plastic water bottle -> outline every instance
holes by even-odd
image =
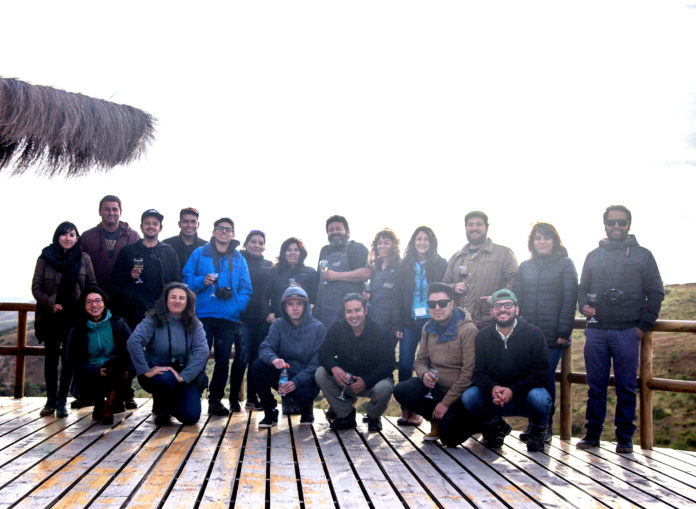
[[[281,371],[279,379],[279,387],[288,382],[289,380],[288,369],[284,367]]]

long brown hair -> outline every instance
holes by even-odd
[[[390,228],[385,228],[377,233],[374,237],[368,257],[368,264],[370,268],[379,269],[379,265],[382,260],[377,251],[377,244],[380,238],[385,238],[392,241],[392,247],[386,260],[388,266],[395,267],[401,261],[400,252],[400,241],[394,232]]]
[[[195,295],[186,284],[179,282],[173,282],[166,285],[161,296],[155,303],[154,308],[149,311],[148,315],[153,316],[157,323],[158,327],[164,326],[169,319],[169,311],[167,307],[168,294],[174,289],[180,289],[184,291],[187,297],[187,302],[184,310],[181,315],[180,321],[185,331],[191,332],[198,326],[198,320],[195,313],[195,305],[196,299]]]

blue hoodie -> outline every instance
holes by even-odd
[[[291,286],[284,291],[281,301],[282,316],[273,322],[267,336],[261,344],[259,350],[259,359],[271,366],[274,359],[281,358],[289,364],[290,380],[298,387],[313,381],[315,372],[319,365],[318,353],[326,334],[326,328],[321,322],[313,318],[308,301],[307,293],[301,288],[296,286]],[[304,300],[306,304],[302,320],[298,326],[294,325],[287,314],[283,302],[292,297],[298,297]]]

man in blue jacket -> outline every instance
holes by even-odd
[[[259,350],[259,358],[252,364],[252,375],[264,412],[264,419],[259,422],[259,428],[268,428],[276,425],[278,421],[277,403],[271,392],[272,387],[276,388],[281,396],[293,394],[301,409],[301,424],[311,425],[313,421],[313,402],[319,391],[314,378],[315,372],[319,365],[319,351],[326,334],[326,328],[322,323],[312,317],[306,292],[298,286],[291,286],[286,289],[281,299],[282,317],[276,319],[271,325],[268,335],[261,344]],[[280,374],[287,368],[287,382],[280,381]]]
[[[210,242],[196,249],[189,258],[183,270],[184,281],[197,296],[196,305],[196,314],[203,324],[209,346],[214,350],[215,365],[209,388],[209,414],[222,416],[229,415],[229,411],[221,402],[227,380],[227,373],[232,346],[234,343],[235,355],[230,374],[230,411],[241,411],[238,397],[247,361],[247,347],[235,332],[240,313],[245,310],[252,293],[252,289],[248,267],[244,258],[235,249],[240,243],[234,239],[234,222],[227,217],[216,220],[214,224],[213,236]]]
[[[632,437],[636,427],[633,422],[635,418],[637,377],[640,342],[643,336],[654,324],[659,314],[664,296],[664,288],[656,262],[650,251],[638,245],[635,236],[628,234],[631,224],[631,212],[623,205],[611,205],[604,213],[604,222],[607,238],[599,242],[599,247],[589,253],[584,264],[578,290],[578,305],[580,312],[588,318],[584,354],[589,389],[586,411],[585,437],[576,444],[579,449],[598,447],[606,414],[607,392],[610,368],[613,363],[617,400],[615,418],[617,446],[617,453],[629,453],[633,451]]]

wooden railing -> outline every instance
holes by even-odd
[[[639,394],[640,444],[643,449],[653,449],[653,427],[652,394],[654,390],[689,393],[696,393],[696,381],[657,378],[653,377],[652,362],[653,347],[652,330],[648,331],[641,341],[640,359],[638,379]],[[24,388],[25,356],[44,356],[44,348],[40,346],[26,346],[27,320],[27,313],[35,310],[35,304],[17,303],[0,303],[0,311],[14,311],[18,313],[17,330],[17,342],[15,347],[0,347],[0,355],[16,355],[14,394],[15,399],[23,397]],[[556,373],[556,380],[560,382],[559,408],[560,412],[560,435],[563,440],[571,439],[572,417],[572,384],[586,384],[586,373],[572,372],[572,347],[565,350],[561,363],[561,371]],[[696,333],[696,321],[670,320],[658,320],[653,331]],[[585,329],[585,319],[575,319],[574,329]],[[610,385],[613,385],[613,375],[610,379]]]

